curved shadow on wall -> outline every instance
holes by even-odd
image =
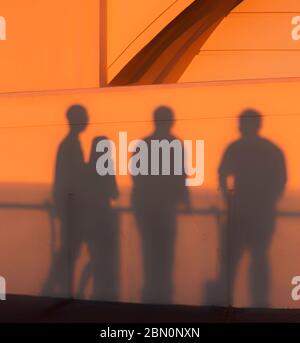
[[[244,0],[196,0],[178,16],[149,43],[127,64],[109,84],[111,86],[152,84],[169,83],[176,83],[199,51],[201,47],[225,16],[235,7]]]

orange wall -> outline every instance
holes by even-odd
[[[202,187],[191,188],[193,208],[207,208],[220,205],[217,181],[217,169],[225,147],[238,136],[237,118],[240,111],[249,106],[259,109],[264,114],[262,135],[272,140],[283,150],[287,162],[288,186],[279,208],[283,210],[300,212],[300,167],[299,150],[300,104],[298,100],[299,82],[263,83],[238,83],[216,83],[185,85],[130,87],[89,91],[50,92],[38,95],[25,94],[0,96],[1,127],[0,144],[1,167],[0,172],[0,203],[41,204],[49,201],[57,149],[68,129],[64,114],[71,104],[80,103],[88,109],[91,123],[81,137],[86,156],[89,152],[91,141],[96,135],[105,135],[117,142],[119,131],[128,131],[129,140],[142,137],[152,131],[152,112],[158,105],[168,105],[174,109],[176,117],[174,132],[183,139],[205,139],[205,181]],[[8,292],[22,294],[40,294],[43,283],[49,270],[51,252],[49,219],[46,212],[1,208],[0,213],[2,243],[0,247],[0,271],[7,278]],[[214,216],[192,217],[179,217],[174,275],[175,292],[173,302],[183,304],[202,304],[206,283],[216,278],[221,262],[219,258],[219,231]],[[276,231],[269,254],[272,277],[270,291],[271,307],[299,307],[298,303],[290,300],[291,278],[299,273],[299,217],[289,218],[280,217],[276,221]],[[140,243],[138,232],[133,216],[124,214],[121,219],[120,235],[121,241],[121,300],[139,302],[142,278]],[[251,306],[247,284],[248,259],[244,256],[237,279],[234,300],[234,306]],[[125,206],[129,204],[128,195],[132,179],[125,177],[117,177],[122,196],[115,205]],[[87,261],[87,252],[83,250],[78,269]],[[215,295],[215,305],[221,304]],[[110,299],[99,294],[99,299]]]
[[[286,152],[291,169],[289,175],[289,188],[300,189],[300,162],[296,145],[298,127],[296,123],[300,109],[298,98],[298,82],[258,83],[249,83],[200,84],[187,85],[128,87],[81,92],[57,93],[50,92],[38,95],[29,94],[0,96],[1,129],[0,146],[2,159],[8,162],[0,168],[0,182],[47,183],[52,181],[53,163],[58,142],[67,130],[64,114],[68,106],[78,102],[86,105],[89,111],[91,124],[83,136],[83,142],[88,150],[91,138],[98,133],[106,135],[116,140],[119,131],[129,130],[129,139],[139,138],[151,130],[151,115],[156,106],[167,104],[174,108],[177,117],[176,132],[184,139],[206,139],[206,173],[204,188],[215,188],[217,162],[226,144],[237,135],[235,119],[243,108],[250,106],[258,108],[265,114],[264,134],[279,143]],[[20,141],[25,154],[19,154]],[[22,173],[18,166],[22,164]],[[124,179],[119,181],[128,182]]]
[[[54,89],[87,88],[98,87],[99,83],[99,0],[93,0],[9,0],[0,0],[0,15],[6,18],[7,24],[7,41],[0,41],[0,92],[32,91]]]
[[[101,61],[102,72],[107,74],[109,82],[128,62],[139,51],[174,18],[194,0],[157,0],[146,3],[136,0],[123,1],[119,0],[68,0],[46,0],[42,1],[34,0],[0,0],[0,15],[7,20],[7,41],[0,41],[0,92],[34,91],[85,88],[94,88],[99,87],[100,45],[100,38],[102,42],[103,56],[107,54],[107,61]],[[100,11],[100,1],[107,2],[107,26],[104,22],[106,14]]]
[[[300,77],[300,41],[292,40],[292,30],[296,26],[292,24],[292,18],[300,14],[300,3],[296,0],[279,0],[273,1],[263,0],[245,0],[236,7],[218,26],[201,48],[199,52],[182,76],[179,82],[192,82],[214,80],[225,80],[271,78]]]
[[[125,1],[121,0],[106,0],[108,8],[108,24],[107,28],[108,38],[107,55],[108,63],[108,81],[112,80],[115,75],[148,43],[166,26],[187,7],[195,0],[154,0],[150,1],[130,0]]]
[[[267,11],[289,12],[298,11],[300,10],[299,5],[299,1],[297,0],[274,0],[271,2],[268,0],[245,0],[244,2],[237,7],[234,11],[258,11],[256,12],[264,11],[269,12]]]
[[[74,103],[80,103],[88,109],[90,120],[87,130],[82,134],[81,141],[87,158],[93,136],[105,135],[117,142],[119,131],[127,131],[129,140],[143,137],[152,131],[152,112],[157,106],[168,105],[174,109],[176,118],[174,132],[182,139],[205,139],[205,181],[203,186],[191,189],[193,208],[206,208],[222,205],[217,182],[217,169],[225,147],[238,137],[237,119],[240,112],[247,107],[253,107],[264,113],[262,135],[272,140],[283,150],[287,162],[288,180],[286,192],[280,204],[280,209],[300,213],[300,165],[299,150],[300,104],[298,95],[299,79],[292,81],[215,82],[154,86],[130,87],[95,90],[52,91],[35,93],[0,94],[0,154],[1,158],[0,179],[0,204],[43,204],[51,199],[51,191],[57,147],[68,131],[65,115],[67,108]],[[51,89],[97,87],[99,72],[99,14],[97,1],[79,1],[57,0],[50,2],[12,0],[11,2],[0,0],[1,15],[5,16],[8,24],[7,41],[0,42],[1,66],[0,92]],[[6,277],[9,293],[39,295],[50,265],[50,223],[46,212],[2,207],[0,211],[1,234],[0,255],[0,272]],[[205,285],[216,277],[221,262],[218,253],[220,247],[217,224],[213,216],[197,218],[181,216],[178,220],[178,231],[174,277],[175,290],[173,302],[185,304],[203,304]],[[298,217],[284,218],[276,218],[276,232],[270,251],[270,266],[272,270],[271,290],[271,307],[300,307],[290,299],[291,277],[299,274],[299,229],[300,221]],[[120,235],[121,239],[121,300],[139,302],[143,276],[138,232],[133,216],[126,214],[121,217]],[[115,9],[119,11],[119,21],[112,31],[110,57],[115,56],[136,34],[132,27],[142,27],[142,18],[131,18],[115,4]],[[242,36],[248,37],[248,30],[235,31],[236,23],[231,27],[230,16],[221,25],[222,31],[216,31],[206,45],[215,48],[247,47],[249,43],[243,41]],[[211,77],[215,65],[221,65],[224,78],[240,78],[245,71],[242,63],[238,66],[233,58],[228,65],[211,57],[199,75],[209,80],[218,76]],[[236,283],[234,306],[249,306],[249,291],[246,284],[249,259],[244,256]],[[115,205],[129,206],[130,176],[116,177],[121,191],[121,197]],[[266,70],[273,76],[269,59],[259,60],[260,67],[249,71],[256,76]],[[263,29],[266,23],[249,18],[244,20],[249,26],[256,25],[256,37]],[[292,64],[280,61],[280,76],[287,76],[286,71],[293,73]],[[253,44],[276,46],[276,41],[268,41],[261,35]],[[83,251],[78,268],[83,267],[88,255]],[[118,38],[120,29],[124,27],[125,17],[128,31]],[[230,42],[223,35],[230,35],[233,31],[237,33]],[[133,48],[139,50],[148,39],[144,39]],[[266,10],[266,2],[262,0],[259,10]],[[46,13],[47,16],[32,17],[32,13]],[[258,1],[253,0],[246,3],[258,6]],[[150,15],[155,15],[157,8],[153,7]],[[110,300],[99,293],[99,299]],[[295,69],[299,65],[293,59]],[[198,81],[198,77],[186,81]],[[277,7],[283,3],[276,1]],[[138,4],[132,0],[131,5]],[[285,23],[284,16],[280,22]]]

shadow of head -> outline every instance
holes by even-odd
[[[156,132],[158,132],[162,134],[168,134],[173,126],[175,121],[174,117],[174,113],[172,109],[166,106],[160,106],[154,111],[154,115],[153,118]]]
[[[85,130],[88,125],[88,116],[87,111],[83,106],[79,105],[72,105],[67,111],[67,115],[66,113],[67,118],[70,128],[71,132],[79,134],[81,132]]]
[[[261,113],[256,110],[252,109],[246,109],[240,114],[239,121],[239,129],[241,133],[242,137],[253,137],[257,136],[262,124],[262,117]]]

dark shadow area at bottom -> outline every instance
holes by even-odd
[[[7,300],[0,302],[0,323],[107,323],[196,323],[249,323],[253,322],[270,323],[300,323],[300,309],[246,309],[215,307],[186,306],[178,305],[160,305],[116,303],[65,299],[12,295],[7,295]]]

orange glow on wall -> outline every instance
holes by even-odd
[[[108,0],[108,26],[107,30],[108,36],[108,81],[111,81],[116,74],[148,43],[165,27],[178,15],[187,7],[195,0],[181,0],[177,1],[171,0],[155,0],[147,2],[142,2],[138,0],[130,0],[126,1],[120,0]]]
[[[44,204],[51,199],[51,191],[57,147],[68,131],[65,113],[70,104],[79,103],[87,108],[91,120],[81,139],[86,158],[90,152],[91,142],[95,136],[104,135],[117,142],[119,131],[127,131],[129,140],[138,139],[150,133],[153,129],[152,114],[156,106],[167,105],[174,109],[176,117],[174,133],[182,139],[205,139],[205,181],[203,186],[190,189],[194,208],[209,208],[220,203],[217,179],[217,169],[226,146],[238,137],[237,117],[244,108],[250,106],[258,109],[264,114],[262,135],[271,140],[283,150],[288,167],[288,185],[280,206],[285,211],[299,211],[300,169],[298,154],[299,103],[297,93],[299,82],[229,83],[188,85],[129,87],[81,92],[50,93],[41,95],[2,95],[0,104],[1,120],[0,146],[3,163],[0,172],[0,181],[2,185],[1,203]],[[187,217],[179,217],[178,239],[176,251],[176,268],[174,272],[175,290],[174,303],[197,304],[202,301],[199,293],[208,281],[216,277],[219,264],[218,255],[218,232],[215,219],[211,216],[195,219]],[[13,209],[0,212],[5,226],[19,230],[26,253],[26,259],[14,258],[16,267],[12,270],[3,262],[1,267],[10,282],[12,292],[38,295],[49,267],[49,225],[46,213],[18,210],[18,217]],[[293,258],[297,251],[298,219],[280,218],[277,222],[277,229],[270,253],[273,278],[271,299],[273,307],[297,307],[297,303],[286,299],[291,285],[286,281],[297,271],[297,259]],[[129,214],[123,214],[121,222],[121,276],[121,300],[139,302],[142,276],[139,239],[134,218]],[[245,260],[238,278],[235,299],[235,306],[249,306],[249,300],[243,283],[246,267]],[[117,178],[121,194],[116,206],[128,206],[131,183],[131,176],[121,176]],[[1,249],[2,261],[6,261],[5,256],[11,256],[10,249],[20,249],[21,241],[14,241],[6,229],[5,234],[6,248]],[[25,276],[21,270],[34,282],[19,283]],[[34,242],[24,236],[26,231],[35,237]],[[19,225],[16,218],[23,218]],[[279,260],[283,267],[278,268]]]
[[[108,0],[107,22],[103,25],[98,0],[8,0],[0,0],[0,12],[7,20],[7,41],[0,41],[0,119],[0,220],[1,224],[0,271],[7,277],[10,293],[52,296],[41,291],[51,263],[51,230],[56,226],[51,215],[53,178],[58,146],[69,131],[65,113],[72,104],[80,104],[88,110],[89,124],[80,137],[86,161],[90,153],[91,143],[95,136],[103,135],[118,143],[118,132],[127,131],[129,140],[144,138],[153,131],[153,111],[162,104],[171,107],[175,114],[174,134],[184,140],[205,140],[205,180],[202,186],[190,189],[193,209],[224,209],[218,182],[218,167],[226,146],[239,137],[238,119],[240,112],[249,107],[259,110],[263,116],[262,135],[280,147],[286,160],[288,177],[287,187],[279,205],[280,216],[276,217],[276,232],[269,251],[272,274],[270,297],[272,307],[300,307],[290,297],[290,279],[299,272],[300,174],[299,141],[300,113],[299,91],[300,85],[299,43],[291,39],[291,14],[272,13],[283,11],[300,12],[299,0],[279,1],[245,0],[221,22],[187,68],[177,84],[106,88],[99,89],[99,72],[107,72],[109,81],[156,35],[193,1],[153,1],[145,4],[137,0],[124,1]],[[219,218],[214,214],[191,216],[180,213],[177,218],[178,224],[175,262],[173,303],[199,305],[204,303],[205,286],[217,277],[221,263]],[[121,196],[113,205],[126,211],[120,214],[120,301],[141,302],[141,286],[143,278],[140,241],[137,225],[130,207],[131,176],[117,175]],[[246,281],[249,257],[246,253],[242,258],[237,279],[233,306],[251,306]],[[88,258],[86,248],[82,249],[79,264],[81,270]],[[100,293],[98,300],[113,300]],[[107,44],[105,53],[100,48],[101,41]],[[222,304],[216,296],[214,305]]]
[[[0,0],[0,15],[6,18],[7,26],[7,37],[5,41],[0,41],[0,92],[37,91],[52,89],[89,88],[99,87],[99,0],[93,0],[46,0],[42,1],[30,0],[25,1],[15,0]]]
[[[300,53],[300,42],[292,39],[292,30],[296,27],[292,23],[292,18],[300,13],[300,4],[296,1],[267,1],[245,0],[234,9],[218,26],[205,43],[181,77],[179,82],[190,82],[216,80],[226,80],[270,78],[285,78],[300,77],[300,67],[299,63]]]

